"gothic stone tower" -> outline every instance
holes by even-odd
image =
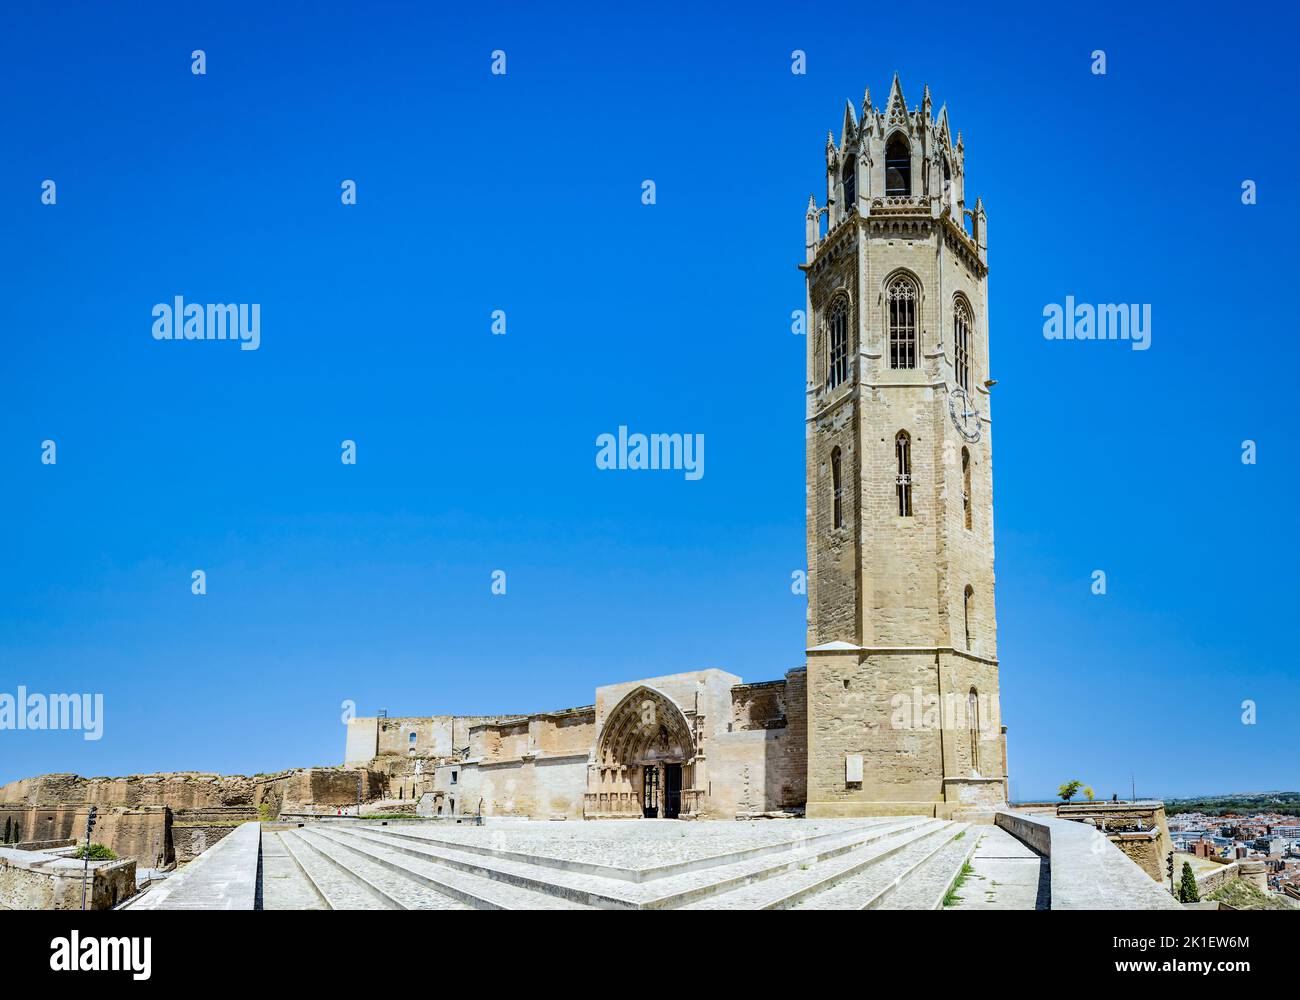
[[[945,106],[934,117],[928,87],[919,107],[909,111],[896,76],[885,109],[873,108],[868,90],[858,116],[848,104],[838,144],[828,135],[826,207],[811,199],[806,219],[807,354],[808,742],[808,816],[906,814],[979,816],[1005,801],[1005,747],[1001,727],[994,604],[992,473],[987,282],[987,223],[981,201],[967,209],[962,136],[952,139]]]

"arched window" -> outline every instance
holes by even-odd
[[[912,484],[910,446],[910,437],[906,431],[899,431],[895,438],[897,467],[896,485],[899,516],[906,517],[912,516]]]
[[[891,369],[912,369],[916,368],[917,342],[917,321],[919,301],[919,293],[916,285],[908,276],[900,275],[891,280],[887,289],[890,365]]]
[[[964,592],[965,643],[967,651],[972,651],[974,603],[974,592],[971,586],[967,585]]]
[[[954,365],[957,384],[965,391],[969,393],[971,380],[970,361],[970,345],[973,322],[969,305],[964,297],[959,296],[954,302]]]
[[[841,449],[837,446],[832,449],[831,456],[832,483],[833,489],[833,525],[835,529],[843,528],[842,484]]]
[[[848,344],[849,312],[847,300],[842,295],[837,297],[832,307],[828,321],[829,331],[829,359],[827,387],[834,388],[848,379]]]
[[[895,132],[887,142],[885,162],[886,170],[886,195],[898,195],[907,196],[912,193],[911,180],[911,158],[909,142],[901,132]]]
[[[845,212],[856,205],[857,198],[856,185],[856,156],[850,155],[845,158],[844,167],[842,173],[842,182],[844,202],[843,207]]]
[[[972,527],[971,457],[968,449],[963,446],[961,454],[961,459],[963,483],[963,490],[962,494],[964,526],[969,531]]]
[[[970,743],[971,766],[974,773],[979,775],[979,733],[981,728],[978,693],[976,688],[972,687],[969,692],[967,709]]]

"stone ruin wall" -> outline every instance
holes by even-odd
[[[328,811],[356,803],[357,779],[361,775],[363,798],[380,798],[386,781],[384,775],[365,769],[310,768],[253,776],[192,772],[88,778],[73,774],[49,774],[21,780],[0,787],[0,832],[7,830],[11,843],[84,838],[89,805],[99,809],[91,840],[109,847],[118,857],[135,859],[142,868],[186,862],[225,836],[241,822],[278,816],[282,812]]]

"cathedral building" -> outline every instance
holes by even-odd
[[[826,203],[807,205],[804,263],[807,299],[806,447],[808,602],[806,665],[775,681],[752,684],[716,668],[598,687],[594,705],[531,715],[353,719],[348,728],[346,763],[383,770],[394,797],[419,799],[436,813],[597,819],[608,817],[710,818],[797,813],[818,817],[906,814],[953,818],[987,816],[1006,800],[1006,751],[1000,709],[995,614],[986,214],[980,199],[967,203],[964,139],[951,131],[945,106],[934,112],[929,89],[910,111],[896,76],[883,107],[846,105],[839,137],[826,139]]]

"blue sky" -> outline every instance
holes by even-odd
[[[264,5],[16,5],[0,38],[3,361],[0,365],[0,690],[104,692],[105,738],[87,743],[76,733],[0,732],[0,781],[48,771],[111,774],[176,769],[252,772],[342,760],[341,701],[400,714],[508,712],[589,704],[597,684],[713,666],[764,681],[802,664],[805,607],[788,582],[803,564],[803,339],[789,333],[789,313],[802,305],[803,214],[810,191],[824,199],[824,137],[868,85],[880,105],[896,70],[912,104],[926,82],[966,139],[967,195],[983,197],[989,217],[999,648],[1014,797],[1034,798],[1077,776],[1099,792],[1173,794],[1296,787],[1296,468],[1297,94],[1294,7],[1254,8],[1234,19],[1190,3],[1050,13],[1037,4],[941,15],[828,5],[544,10],[541,4],[479,4],[472,11],[373,2],[271,11]],[[1079,301],[1151,303],[1152,349],[1043,340],[1042,308],[1071,294]],[[618,428],[705,434],[707,475],[599,473],[593,440]],[[179,294],[194,302],[260,302],[262,347],[153,341],[151,308]],[[340,205],[342,180],[358,181],[358,205]],[[356,467],[338,461],[343,438],[358,442]],[[491,50],[506,50],[508,74],[489,74]],[[507,311],[507,336],[489,334],[492,310]],[[58,465],[40,464],[42,440],[57,441]],[[1258,465],[1242,465],[1242,440],[1258,441]],[[791,50],[807,51],[807,75],[790,73]],[[1258,182],[1258,205],[1241,204],[1242,180]],[[507,571],[508,594],[490,594],[492,570]],[[207,572],[208,594],[190,594],[192,570]],[[1241,724],[1242,700],[1258,702],[1258,724]],[[1107,51],[1106,76],[1089,72],[1093,49]],[[1090,593],[1092,570],[1107,572],[1108,594]],[[642,180],[656,181],[657,205],[641,205]],[[206,50],[207,75],[189,71],[194,48]],[[57,205],[40,203],[44,179],[57,182]]]

